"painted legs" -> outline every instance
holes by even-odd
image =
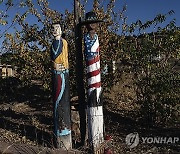
[[[59,148],[70,149],[72,148],[71,135],[70,109],[70,105],[69,86],[69,76],[68,72],[62,71],[54,71],[53,74],[53,101],[54,109],[53,113],[54,123],[54,141],[55,147]]]

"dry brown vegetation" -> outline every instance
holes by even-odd
[[[98,0],[94,0],[93,10],[97,13],[98,17],[106,21],[99,28],[98,32],[101,48],[101,69],[103,70],[107,64],[108,68],[108,74],[102,74],[102,78],[104,93],[104,107],[105,133],[111,135],[113,139],[111,147],[116,154],[151,154],[162,154],[179,153],[180,149],[179,144],[144,144],[141,140],[137,147],[131,149],[126,145],[125,138],[128,133],[138,132],[140,136],[149,137],[147,136],[180,137],[180,131],[179,120],[180,115],[179,108],[179,70],[180,32],[173,19],[167,26],[158,29],[158,24],[166,20],[168,16],[173,14],[173,10],[164,15],[160,14],[150,21],[143,23],[140,20],[127,26],[126,7],[122,7],[122,10],[118,13],[113,10],[115,0],[109,0],[109,4],[105,7],[101,7]],[[2,34],[5,38],[3,45],[3,52],[11,52],[1,56],[2,63],[14,65],[18,66],[17,74],[16,78],[0,78],[0,141],[7,142],[11,145],[15,143],[24,144],[43,147],[54,148],[52,140],[52,117],[51,82],[51,68],[49,51],[52,38],[50,31],[52,21],[61,21],[69,48],[70,78],[70,87],[71,101],[73,105],[78,103],[77,99],[75,65],[76,58],[75,54],[74,31],[74,16],[73,12],[66,11],[62,14],[54,10],[50,9],[47,0],[38,0],[36,5],[30,0],[25,0],[20,4],[15,5],[9,0],[4,7],[8,15],[8,10],[18,7],[23,10],[15,15],[11,25],[7,24],[8,16],[0,16],[1,25],[12,26],[18,25],[19,29],[12,33],[6,31]],[[76,106],[72,106],[73,147],[85,151],[86,147],[79,147],[79,124]],[[26,19],[28,15],[34,16],[38,21],[39,25],[28,23]],[[158,30],[149,34],[145,33],[145,29],[152,26]],[[117,61],[117,68],[114,74],[112,70],[112,61]],[[81,6],[83,15],[84,15],[85,3]],[[159,60],[155,60],[159,54],[163,58]],[[123,33],[118,33],[120,27]],[[134,35],[136,31],[140,35]]]
[[[139,154],[150,153],[178,153],[180,148],[178,144],[144,144],[140,142],[138,146],[132,149],[127,146],[125,140],[127,134],[135,132],[138,132],[140,136],[179,136],[179,125],[153,126],[148,125],[148,121],[143,121],[139,111],[140,107],[136,102],[135,91],[132,85],[133,81],[130,74],[124,74],[119,82],[111,88],[111,92],[104,93],[104,108],[105,130],[105,134],[111,135],[113,139],[111,147],[115,153],[129,153],[133,154],[135,153]],[[42,89],[40,85],[35,85],[31,87],[24,88],[23,93],[21,90],[21,96],[16,97],[14,101],[8,101],[8,100],[1,102],[0,109],[0,115],[1,113],[0,122],[0,140],[1,142],[15,144],[13,143],[26,144],[42,148],[45,147],[52,149],[54,148],[52,140],[52,103],[50,95],[44,91]],[[73,142],[73,147],[81,150],[88,147],[78,147],[79,137],[80,137],[79,126],[79,120],[78,113],[76,110],[76,106],[78,102],[77,97],[71,98],[72,110],[72,116]],[[9,97],[13,96],[9,92]]]

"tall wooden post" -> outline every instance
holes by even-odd
[[[84,42],[85,48],[84,55],[85,53],[86,66],[88,89],[88,101],[87,106],[88,126],[88,138],[89,144],[92,148],[92,152],[96,154],[98,153],[102,153],[104,152],[99,149],[104,140],[104,132],[103,111],[103,106],[101,98],[102,96],[101,80],[100,61],[100,53],[98,36],[96,32],[96,30],[98,27],[98,23],[103,21],[102,20],[98,20],[95,13],[93,12],[87,12],[86,15],[85,21],[81,22],[86,26],[88,32],[84,35]]]
[[[68,150],[72,148],[71,130],[70,113],[70,105],[69,84],[69,74],[68,53],[68,46],[66,40],[64,40],[61,36],[62,33],[60,23],[55,23],[52,25],[53,29],[53,33],[54,39],[51,48],[51,57],[53,68],[52,73],[53,93],[53,104],[54,108],[53,112],[54,124],[54,144],[56,148],[59,148]]]
[[[84,78],[83,75],[84,70],[83,63],[82,45],[82,39],[81,22],[81,17],[80,4],[79,0],[74,0],[74,11],[75,29],[75,38],[76,56],[76,70],[77,88],[78,95],[79,107],[80,125],[81,141],[81,145],[85,145],[86,131],[86,109],[85,94],[83,78]]]

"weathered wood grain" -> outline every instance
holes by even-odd
[[[81,152],[77,150],[71,150],[55,149],[51,149],[46,147],[30,146],[32,145],[22,144],[9,143],[1,141],[0,141],[0,154],[80,154]]]

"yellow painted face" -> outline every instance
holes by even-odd
[[[53,35],[55,37],[59,36],[60,38],[62,34],[62,32],[60,24],[56,24],[52,25],[52,29]]]

